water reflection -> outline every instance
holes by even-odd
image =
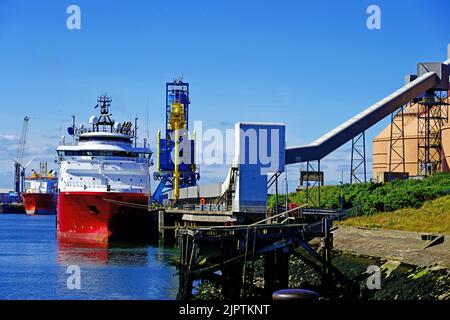
[[[74,299],[175,299],[178,288],[178,280],[176,276],[176,270],[169,261],[178,255],[176,250],[166,247],[131,245],[116,245],[82,244],[57,241],[55,234],[55,218],[51,216],[0,215],[0,298],[5,299]],[[81,270],[81,290],[71,290],[66,283],[71,275],[66,272],[69,265],[78,265]]]
[[[145,266],[149,264],[149,247],[144,245],[118,244],[100,244],[73,243],[60,240],[58,243],[58,263],[65,266],[75,264],[91,264],[104,265],[108,264],[115,265]],[[165,260],[157,254],[156,257],[159,262]]]
[[[57,256],[58,264],[62,269],[58,276],[59,285],[57,296],[67,299],[83,299],[87,297],[95,297],[95,299],[174,299],[178,289],[178,282],[175,276],[177,270],[169,263],[176,253],[173,249],[142,245],[126,244],[86,244],[57,241]],[[81,269],[81,283],[82,289],[73,291],[67,290],[66,285],[67,277],[66,268],[70,265],[78,265]]]

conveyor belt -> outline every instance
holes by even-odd
[[[411,100],[419,96],[428,90],[433,88],[440,80],[438,74],[434,72],[428,72],[407,84],[392,94],[366,109],[362,112],[326,134],[314,142],[308,145],[295,147],[290,147],[286,149],[286,164],[291,164],[322,159],[329,154],[346,143],[359,134],[368,129]],[[443,63],[450,66],[450,59]]]

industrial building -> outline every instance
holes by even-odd
[[[391,119],[391,123],[378,134],[373,140],[373,178],[380,181],[386,172],[401,173],[405,172],[408,176],[413,177],[423,174],[423,170],[420,170],[422,158],[421,155],[424,151],[422,145],[426,136],[421,129],[426,123],[426,108],[418,102],[407,105],[403,110],[399,112]],[[430,135],[434,137],[434,142],[430,149],[430,158],[435,164],[435,171],[439,171],[450,172],[450,125],[448,117],[448,105],[450,102],[448,96],[442,100],[444,102],[434,114],[430,114]]]
[[[199,204],[203,206],[208,205],[208,210],[215,211],[219,210],[237,212],[256,213],[265,214],[267,207],[267,184],[270,173],[284,173],[285,159],[285,124],[269,123],[237,123],[234,130],[235,140],[235,152],[233,162],[223,183],[210,185],[199,185],[181,189],[179,194],[175,195],[173,190],[169,192],[169,198],[172,202],[176,201],[185,204]],[[249,160],[254,154],[253,150],[261,150],[264,145],[265,153],[270,161],[266,164],[259,156],[254,162]],[[253,139],[249,132],[255,133]],[[260,155],[259,151],[256,155]]]
[[[448,49],[448,60],[442,64],[441,83],[436,90],[426,92],[422,95],[409,101],[406,105],[391,114],[391,123],[373,139],[373,178],[379,181],[391,180],[392,177],[412,177],[425,176],[440,172],[450,172],[450,128],[449,117],[450,89],[448,83],[449,79],[448,68],[450,61],[450,43]],[[435,71],[436,64],[423,63],[418,65],[418,73],[424,72]],[[407,76],[406,82],[410,82],[412,76]]]
[[[366,166],[366,131],[374,125],[387,118],[391,120],[390,125],[381,132],[373,141],[373,170],[375,180],[382,182],[418,176],[422,177],[449,170],[450,156],[450,126],[448,118],[450,65],[450,45],[447,59],[442,62],[418,62],[416,68],[416,73],[407,75],[405,83],[402,87],[377,102],[308,145],[285,147],[284,137],[286,128],[279,124],[237,123],[235,129],[236,133],[241,129],[266,130],[274,126],[281,132],[280,139],[273,140],[281,151],[279,156],[280,162],[279,166],[270,172],[273,176],[268,180],[268,175],[259,175],[257,166],[247,166],[239,156],[241,150],[236,149],[234,162],[222,186],[197,187],[197,182],[180,187],[191,187],[181,194],[175,187],[167,196],[173,203],[182,200],[183,204],[190,203],[219,205],[227,211],[243,213],[265,212],[267,208],[267,191],[273,183],[277,184],[280,174],[285,171],[285,166],[298,163],[306,164],[306,171],[301,173],[302,179],[306,184],[307,206],[321,208],[320,188],[324,180],[324,173],[321,169],[321,160],[348,142],[352,143],[351,170],[350,183],[368,182]],[[235,146],[245,146],[245,139],[236,134]],[[319,188],[314,200],[308,190],[309,186]]]
[[[0,188],[0,203],[10,203],[11,201],[11,192],[13,192],[9,189]]]
[[[448,59],[443,62],[418,62],[417,67],[417,74],[406,75],[406,82],[404,86],[329,132],[309,145],[294,147],[288,147],[286,151],[286,164],[305,162],[308,168],[306,176],[310,176],[310,172],[321,173],[320,166],[320,160],[348,142],[352,142],[351,171],[350,182],[363,182],[367,181],[365,137],[365,131],[383,119],[390,118],[392,123],[374,139],[373,156],[374,156],[373,167],[374,177],[379,181],[389,181],[395,179],[419,176],[428,176],[438,172],[449,170],[450,144],[450,136],[448,118],[450,63],[450,46],[448,47]]]

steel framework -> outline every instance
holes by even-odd
[[[405,107],[405,105],[395,112],[391,114],[390,138],[389,151],[389,162],[388,164],[389,180],[392,180],[391,173],[398,171],[400,167],[402,173],[406,173],[405,149],[405,120],[404,122],[405,114],[405,110],[410,104]]]
[[[307,174],[306,185],[306,203],[308,207],[320,208],[321,204],[321,186],[323,185],[321,169],[320,168],[320,159],[317,162],[317,171],[314,167],[314,165],[311,161],[306,162],[306,170]],[[319,178],[310,179],[310,176],[319,177]],[[310,182],[314,183],[310,186]],[[318,192],[311,192],[316,190]]]
[[[365,135],[365,130],[363,132],[356,136],[352,139],[351,164],[350,179],[350,184],[353,184],[354,182],[361,183],[367,183],[367,173],[366,158]]]
[[[448,117],[447,106],[449,105],[444,101],[446,98],[446,94],[442,91],[435,91],[431,92],[427,92],[425,96],[420,99],[418,108],[418,176],[429,176],[442,170],[442,126]]]

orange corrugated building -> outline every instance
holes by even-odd
[[[419,112],[423,112],[422,107],[417,104],[409,104],[404,111],[404,131],[405,171],[411,176],[418,176],[418,151],[419,139],[418,141]],[[376,180],[382,173],[389,172],[389,162],[391,150],[391,128],[392,124],[390,124],[378,135],[373,140],[373,175]],[[450,124],[447,116],[442,125],[442,153],[441,158],[443,171],[450,171]],[[393,143],[393,148],[391,164],[391,168],[392,172],[403,172],[402,157],[397,154],[395,150],[402,155],[402,142]],[[400,136],[400,132],[395,125],[392,128],[392,135],[393,141]],[[397,115],[395,123],[401,126],[401,117]],[[447,103],[450,103],[450,99],[446,98]],[[447,114],[446,110],[442,113]]]

